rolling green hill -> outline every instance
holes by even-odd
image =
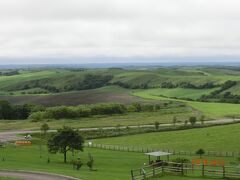
[[[119,68],[99,69],[42,69],[28,70],[10,71],[7,75],[2,72],[0,76],[0,98],[8,100],[14,103],[37,103],[47,105],[57,105],[62,104],[61,99],[72,105],[82,103],[108,102],[111,99],[122,102],[133,98],[127,95],[136,89],[149,89],[145,92],[156,97],[161,96],[172,98],[189,99],[197,100],[203,96],[216,92],[216,95],[202,100],[207,101],[232,102],[236,103],[240,102],[240,97],[231,97],[235,95],[240,95],[240,71],[238,68],[228,67],[173,67],[165,68],[161,67],[154,69],[149,68],[143,69],[123,69]],[[228,80],[236,83],[220,92],[217,92]],[[104,92],[99,89],[110,86],[107,91]],[[228,92],[231,96],[226,97],[225,97]],[[80,90],[89,90],[88,93]]]
[[[239,127],[240,129],[240,124],[233,125],[228,125],[213,127],[197,129],[186,130],[167,132],[158,132],[154,133],[142,134],[128,136],[109,138],[92,140],[95,143],[111,145],[117,145],[129,147],[139,147],[139,148],[143,147],[154,148],[164,149],[179,150],[190,150],[194,151],[200,148],[211,151],[234,151],[238,152],[240,147],[239,140],[235,138],[240,136]]]
[[[160,100],[167,100],[178,101],[183,102],[187,104],[195,109],[199,111],[209,118],[213,119],[220,118],[231,117],[235,116],[236,117],[240,117],[240,113],[239,108],[240,110],[240,104],[222,103],[218,103],[202,102],[190,101],[173,99],[160,96],[149,93],[152,90],[139,90],[132,93],[135,96],[140,97],[145,99]]]

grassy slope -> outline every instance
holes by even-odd
[[[176,88],[172,89],[160,88],[154,88],[156,89],[151,89],[144,91],[147,93],[154,96],[161,96],[172,97],[183,98],[187,98],[196,99],[202,96],[202,95],[211,93],[211,92],[216,90],[218,88],[206,89],[190,89]]]
[[[124,115],[102,116],[95,116],[90,118],[72,119],[52,120],[48,122],[47,122],[52,129],[56,129],[62,127],[63,125],[67,125],[75,128],[92,127],[116,126],[119,125],[133,125],[150,124],[154,124],[155,120],[161,123],[172,123],[173,116],[177,116],[178,117],[178,121],[183,121],[187,119],[194,114],[189,110],[183,107],[181,108],[174,108],[166,110],[162,110],[158,112],[147,112],[135,113],[131,113]],[[18,129],[39,130],[39,128],[43,122],[32,122],[29,120],[10,120],[8,121],[4,120],[0,120],[0,130]]]
[[[80,171],[74,170],[73,169],[71,164],[66,164],[62,163],[63,159],[63,154],[50,154],[50,164],[47,163],[47,159],[48,155],[45,147],[43,147],[41,152],[42,158],[39,157],[40,153],[39,149],[39,145],[34,145],[30,147],[17,147],[11,146],[6,149],[2,150],[1,157],[4,156],[7,161],[1,162],[3,169],[18,169],[25,170],[42,171],[68,175],[77,177],[86,180],[126,180],[130,179],[130,170],[139,168],[145,163],[149,160],[145,155],[141,153],[123,152],[94,149],[85,148],[83,152],[76,154],[75,158],[80,157],[84,164]],[[94,169],[97,169],[97,171],[89,171],[86,165],[88,158],[88,153],[91,153],[94,159]],[[173,180],[177,179],[181,180],[184,178],[176,176],[172,177],[165,176],[164,179]],[[68,155],[68,160],[71,161],[72,157],[70,152]],[[229,158],[225,161],[230,161],[233,159]],[[190,157],[195,159],[198,157]],[[190,177],[189,180],[194,180]],[[185,178],[187,180],[189,178]]]
[[[65,105],[72,105],[87,104],[104,102],[108,102],[129,103],[137,101],[140,101],[140,99],[129,95],[130,90],[127,90],[119,87],[111,86],[108,86],[97,89],[69,92],[63,93],[44,95],[31,95],[9,96],[1,96],[0,98],[8,101],[14,104],[22,104],[27,103],[40,104],[48,106]]]
[[[160,132],[144,134],[112,138],[103,139],[99,139],[92,141],[95,143],[114,145],[126,146],[135,147],[144,147],[164,149],[181,150],[190,150],[194,151],[200,148],[207,150],[218,151],[239,151],[240,147],[239,140],[240,134],[239,127],[240,129],[240,124],[233,125],[228,125],[213,127],[197,129],[167,132]]]
[[[61,69],[37,70],[29,71],[25,70],[20,72],[20,74],[12,76],[0,76],[0,89],[12,88],[16,87],[21,84],[34,80],[49,79],[44,83],[48,83],[60,89],[62,89],[65,85],[78,82],[82,79],[84,75],[91,73],[92,74],[110,74],[114,76],[112,83],[119,81],[133,85],[138,85],[146,83],[151,87],[159,87],[162,82],[171,82],[175,84],[182,82],[190,82],[196,85],[203,84],[207,82],[213,82],[216,84],[220,84],[228,80],[233,80],[240,81],[240,71],[236,70],[228,69],[204,68],[200,68],[194,67],[190,68],[184,67],[179,67],[177,68],[169,68],[149,69],[141,70],[113,69],[91,69],[83,71],[76,71]]]
[[[240,110],[239,112],[240,106],[240,104],[219,103],[215,103],[199,102],[190,101],[176,100],[172,99],[172,100],[184,102],[196,109],[200,111],[209,118],[220,118],[230,116],[240,116]],[[171,100],[170,98],[165,98],[158,96],[154,95],[148,92],[152,92],[149,90],[142,90],[140,91],[136,91],[132,93],[134,95],[142,98],[158,100]]]

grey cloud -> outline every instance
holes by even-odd
[[[129,57],[174,57],[179,58],[189,56],[195,57],[240,56],[240,23],[239,0],[143,0],[37,0],[9,0],[5,1],[0,1],[0,57],[13,57],[17,58],[30,57]]]

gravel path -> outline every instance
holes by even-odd
[[[0,171],[0,176],[4,177],[8,177],[17,178],[25,180],[79,180],[79,179],[66,176],[59,175],[55,174],[45,173],[35,172],[19,171],[1,170]]]
[[[22,136],[17,136],[20,134],[30,134],[39,132],[41,131],[21,130],[16,130],[12,131],[6,131],[0,132],[0,143],[2,140],[2,142],[19,140],[23,140],[25,138]],[[223,124],[234,123],[239,123],[240,121],[240,119],[234,119],[236,120],[230,119],[220,119],[216,120],[212,120],[203,122],[206,124]],[[134,125],[132,126],[128,126],[130,128],[149,127],[156,127],[153,125],[142,125],[138,126]],[[80,131],[84,131],[97,130],[101,128],[81,128]],[[171,124],[161,124],[158,126],[163,127],[168,127],[173,125]],[[103,127],[100,129],[116,129],[116,127]],[[175,125],[184,125],[184,123],[178,123]],[[127,126],[122,126],[119,128],[123,129],[127,127]],[[51,130],[48,132],[56,132],[56,130]],[[197,124],[200,124],[200,122],[197,122]]]

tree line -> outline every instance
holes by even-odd
[[[196,85],[191,83],[192,82],[181,82],[177,83],[167,82],[163,82],[158,86],[161,88],[166,88],[170,89],[177,88],[182,88],[199,89],[207,89],[212,88],[219,87],[219,85],[215,84],[212,82],[207,82],[203,84]],[[150,86],[149,87],[148,83],[130,84],[126,82],[117,81],[112,83],[114,84],[112,85],[117,85],[124,88],[133,89],[143,89],[154,88]]]
[[[130,105],[119,104],[113,103],[108,103],[104,104],[85,105],[73,106],[62,106],[52,107],[48,108],[43,111],[35,112],[30,115],[29,118],[36,121],[40,121],[42,119],[57,119],[67,118],[65,119],[79,118],[90,117],[96,115],[106,115],[119,114],[123,114],[131,112],[150,112],[157,111],[161,109],[161,106],[166,106],[166,103],[165,105],[155,104],[146,104],[134,103]]]
[[[228,91],[227,90],[236,85],[237,85],[237,82],[235,81],[228,80],[218,89],[214,91],[207,95],[203,95],[197,100],[200,101],[214,101],[219,102],[236,103],[240,103],[240,95],[235,95]]]
[[[31,113],[34,109],[35,106],[33,105],[28,104],[20,105],[12,105],[7,101],[2,100],[1,102],[0,100],[0,119],[6,119],[10,120],[15,119],[27,119]]]
[[[34,88],[40,88],[49,92],[54,93],[62,92],[67,91],[80,90],[93,89],[102,87],[108,84],[109,82],[113,77],[112,75],[103,75],[87,74],[82,78],[84,79],[75,79],[77,80],[73,82],[69,82],[63,87],[56,87],[55,85],[48,83],[53,81],[53,79],[49,78],[37,80],[28,81],[28,82],[21,84],[16,85],[18,86],[11,87],[10,89],[6,89],[10,91],[22,90],[26,90]]]

